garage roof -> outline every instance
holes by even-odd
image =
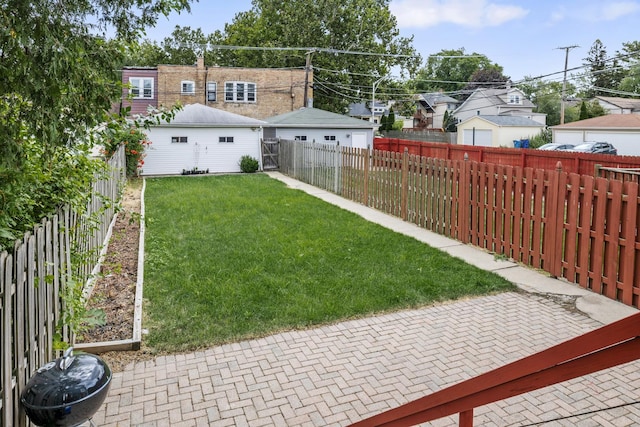
[[[266,124],[266,122],[259,120],[221,110],[196,103],[194,104],[185,105],[182,109],[176,113],[174,118],[169,123],[165,122],[159,126],[193,127],[232,127],[261,126]]]

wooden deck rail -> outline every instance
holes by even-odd
[[[459,427],[473,427],[473,412],[474,408],[582,376],[618,365],[640,359],[640,312],[555,346],[416,400],[353,424],[350,427],[393,426],[409,426],[442,418],[456,413],[460,414]]]

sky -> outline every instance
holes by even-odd
[[[514,83],[526,77],[549,76],[544,79],[562,81],[566,51],[563,47],[577,46],[568,50],[568,69],[582,66],[594,42],[598,39],[603,43],[609,57],[615,56],[617,51],[622,50],[622,43],[640,40],[640,1],[576,0],[530,0],[526,1],[506,0],[390,0],[390,10],[396,16],[398,28],[402,37],[414,37],[413,46],[424,59],[443,50],[464,48],[466,54],[478,53],[486,55],[491,61],[503,67],[503,74],[510,76]],[[161,18],[157,26],[147,30],[147,38],[158,42],[169,36],[176,25],[200,28],[206,35],[218,30],[223,31],[225,23],[231,23],[236,13],[251,10],[251,0],[218,1],[214,0],[202,0],[191,5],[191,13],[173,14],[168,18]]]

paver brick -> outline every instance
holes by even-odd
[[[598,323],[586,316],[568,311],[550,300],[524,293],[506,293],[326,326],[307,331],[292,331],[265,338],[220,346],[190,354],[161,356],[154,361],[134,364],[114,376],[108,396],[94,419],[99,425],[159,425],[343,426],[412,400],[523,357],[598,327]],[[640,400],[640,361],[624,365],[475,409],[476,425],[501,426],[510,423],[533,423],[576,414],[587,410]],[[640,405],[624,407],[554,422],[548,425],[634,425],[640,416]],[[457,415],[426,424],[432,426],[457,425]]]

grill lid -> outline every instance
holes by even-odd
[[[107,386],[111,379],[111,371],[107,364],[95,355],[87,353],[73,354],[73,348],[69,348],[62,357],[41,367],[30,379],[21,396],[21,402],[26,408],[37,409],[52,409],[73,404],[89,398]]]

